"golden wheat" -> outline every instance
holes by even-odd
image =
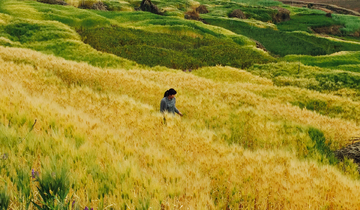
[[[250,78],[239,82],[202,78],[195,75],[178,71],[116,70],[95,68],[87,64],[68,61],[29,50],[0,47],[0,102],[1,126],[11,135],[25,137],[29,127],[26,123],[15,128],[9,126],[9,122],[20,122],[23,118],[31,124],[38,119],[34,131],[12,151],[5,148],[1,151],[9,153],[10,175],[1,170],[1,176],[15,194],[19,192],[10,177],[15,175],[14,168],[25,163],[40,172],[54,159],[60,166],[63,161],[69,165],[71,180],[74,184],[71,193],[79,206],[98,207],[102,201],[105,207],[119,209],[125,206],[133,210],[146,200],[153,209],[215,209],[219,208],[270,209],[324,209],[357,209],[360,205],[358,198],[360,184],[333,166],[320,165],[314,160],[299,160],[297,151],[287,148],[308,138],[304,133],[296,131],[299,127],[311,126],[322,129],[328,140],[344,144],[347,138],[360,132],[355,124],[342,119],[328,117],[284,103],[278,99],[264,98],[253,87],[275,88],[271,82],[234,69],[228,70],[232,74]],[[178,108],[187,115],[183,118],[166,115],[167,125],[163,125],[163,117],[158,111],[160,100],[164,91],[171,87],[178,89]],[[246,150],[241,146],[224,142],[224,135],[228,135],[232,126],[229,116],[245,119],[247,131],[242,136],[251,143],[260,145],[252,150]],[[18,209],[23,205],[15,197],[11,202],[11,209]],[[297,134],[292,136],[282,130],[284,123]],[[103,201],[99,198],[99,191],[109,190]],[[81,142],[77,147],[76,140]],[[36,188],[32,185],[34,193]]]

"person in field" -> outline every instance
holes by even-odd
[[[177,109],[175,105],[176,101],[175,95],[178,93],[172,88],[165,92],[164,96],[161,101],[160,106],[160,112],[163,113],[166,111],[167,112],[174,114],[176,113],[180,115],[181,116],[183,116],[183,114]]]

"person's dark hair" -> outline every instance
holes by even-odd
[[[170,95],[174,95],[178,93],[172,88],[168,90],[164,93],[164,97],[168,97]]]

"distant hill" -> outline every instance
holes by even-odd
[[[322,3],[326,3],[335,5],[349,9],[359,12],[360,12],[360,1],[358,0],[304,0],[302,1],[309,2]]]

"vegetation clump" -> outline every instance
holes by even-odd
[[[193,20],[200,21],[206,23],[206,21],[205,21],[201,18],[200,17],[199,13],[195,10],[191,10],[193,11],[189,11],[185,13],[184,18],[189,20]]]
[[[290,11],[284,8],[280,7],[272,7],[273,9],[277,10],[276,14],[274,15],[273,16],[273,20],[275,23],[279,23],[283,22],[288,21],[291,19],[290,16]]]
[[[231,18],[233,18],[246,19],[246,15],[239,9],[236,9],[230,13],[229,16]]]
[[[209,12],[206,6],[205,5],[201,5],[195,9],[196,12],[200,14],[205,14],[209,13]]]
[[[160,15],[163,15],[163,13],[155,4],[150,1],[152,0],[142,0],[142,1],[139,8],[140,10],[149,12]]]

